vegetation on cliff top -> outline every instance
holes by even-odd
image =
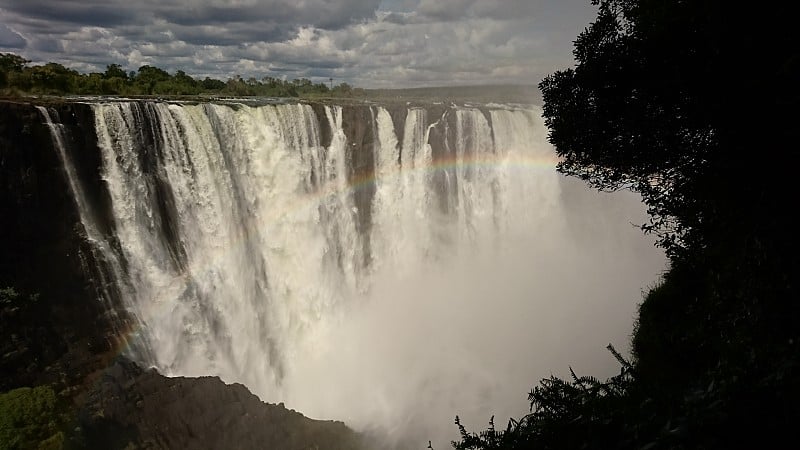
[[[800,138],[796,121],[799,104],[800,57],[792,34],[791,14],[777,6],[743,9],[717,1],[667,2],[652,0],[599,0],[598,18],[575,40],[576,67],[554,73],[540,84],[550,139],[561,157],[560,172],[581,178],[599,190],[633,189],[641,193],[652,217],[643,230],[655,234],[670,258],[670,269],[642,302],[633,335],[633,359],[629,363],[616,353],[622,373],[604,382],[591,377],[545,378],[528,396],[532,413],[501,428],[471,434],[457,419],[462,439],[452,444],[459,449],[545,448],[768,448],[797,439],[793,432],[800,418],[800,331],[798,234],[790,226],[786,215],[800,197],[795,179]]]
[[[84,74],[55,63],[32,66],[27,59],[12,53],[0,53],[0,97],[12,98],[36,95],[62,96],[67,95],[114,95],[130,97],[156,96],[161,97],[215,97],[219,96],[250,97],[312,98],[317,99],[333,98],[339,101],[346,99],[360,100],[366,98],[388,102],[397,101],[462,101],[481,102],[540,103],[540,94],[535,85],[495,85],[384,89],[365,89],[352,86],[344,82],[336,85],[324,82],[315,83],[305,78],[287,80],[266,76],[262,78],[234,76],[224,81],[208,77],[195,79],[181,70],[171,74],[159,68],[147,65],[141,67],[136,71],[127,72],[117,64],[109,64],[104,72]]]
[[[127,72],[116,64],[107,65],[106,72],[83,74],[56,63],[30,66],[29,61],[18,55],[10,53],[0,53],[0,96],[45,95],[77,95],[170,96],[220,95],[231,96],[292,97],[348,97],[359,94],[362,90],[354,88],[345,82],[335,86],[322,83],[313,83],[310,79],[302,78],[289,81],[267,76],[259,80],[254,77],[245,79],[238,75],[223,81],[211,78],[197,79],[179,70],[173,75],[155,66],[145,65],[135,71]]]

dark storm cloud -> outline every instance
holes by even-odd
[[[82,71],[104,70],[107,64],[119,64],[129,71],[148,63],[171,71],[183,70],[194,75],[227,78],[235,74],[260,78],[264,76],[315,77],[321,82],[329,77],[366,87],[410,86],[424,84],[535,83],[552,70],[572,64],[571,42],[593,16],[593,8],[584,0],[57,0],[0,0],[0,51],[16,51],[36,63],[55,61]]]
[[[4,24],[0,23],[0,47],[4,47],[14,49],[21,49],[26,47],[27,41],[19,34]]]
[[[54,39],[46,38],[38,38],[29,43],[29,48],[40,52],[49,53],[59,53],[65,51],[60,41]]]
[[[296,25],[287,23],[265,22],[251,22],[245,23],[182,25],[170,25],[170,30],[174,35],[173,39],[179,39],[195,45],[211,45],[234,46],[246,42],[262,41],[267,42],[280,42],[292,38],[296,33]]]
[[[322,0],[312,0],[296,2],[272,1],[253,2],[234,6],[227,2],[202,2],[208,4],[197,6],[172,8],[164,10],[160,17],[171,23],[182,25],[215,24],[227,24],[259,21],[300,25],[311,25],[322,28],[331,29],[340,28],[356,21],[372,17],[380,0],[359,1],[355,0],[333,2]]]
[[[275,72],[284,73],[293,73],[298,69],[293,67],[288,67],[274,66],[276,67],[271,67],[271,70]]]
[[[476,17],[500,19],[519,19],[533,16],[542,3],[529,0],[421,0],[418,7],[417,11],[420,16],[439,20],[451,21],[467,17]]]
[[[312,26],[328,29],[340,28],[353,22],[373,17],[380,0],[348,0],[333,2],[326,0],[287,1],[275,0],[253,0],[247,1],[225,0],[161,0],[130,1],[126,0],[62,0],[55,2],[51,0],[0,0],[0,8],[18,17],[54,23],[104,27],[113,27],[129,24],[143,25],[159,21],[177,26],[230,25],[249,23],[259,23],[273,26],[282,25],[287,27]],[[263,39],[256,28],[252,28],[251,38]]]
[[[281,59],[287,63],[294,64],[300,68],[307,67],[312,67],[316,69],[318,73],[329,73],[329,69],[334,69],[339,68],[345,66],[341,61],[333,60],[324,60],[320,59],[311,61],[301,59],[293,61],[290,59]]]
[[[17,14],[21,16],[37,18],[49,22],[56,22],[96,26],[116,26],[134,20],[139,14],[131,14],[133,10],[130,2],[87,0],[60,0],[55,2],[50,0],[0,0],[0,8]]]

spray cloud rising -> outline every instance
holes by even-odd
[[[312,417],[341,419],[357,429],[378,431],[396,442],[409,437],[442,445],[456,433],[451,419],[458,413],[469,427],[479,427],[495,414],[499,423],[527,412],[525,395],[540,378],[569,368],[602,376],[615,372],[615,361],[602,350],[609,341],[624,350],[641,289],[655,279],[665,260],[631,223],[644,222],[643,208],[634,194],[598,194],[558,175],[539,110],[533,107],[360,107],[361,115],[348,114],[347,107],[296,104],[250,105],[115,102],[94,104],[95,124],[114,216],[117,248],[90,234],[111,264],[124,302],[142,324],[132,346],[133,356],[169,375],[218,375],[228,382],[242,382],[265,401],[282,402]]]

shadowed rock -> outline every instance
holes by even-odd
[[[123,358],[119,358],[103,375],[89,393],[87,401],[79,416],[86,445],[90,448],[121,449],[128,447],[155,449],[317,449],[354,449],[359,447],[359,436],[341,422],[313,420],[283,406],[264,403],[240,384],[227,385],[216,377],[187,378],[181,377],[167,378],[153,369],[145,370]]]

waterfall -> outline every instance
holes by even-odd
[[[118,252],[113,249],[113,245],[101,231],[95,221],[96,217],[90,205],[68,148],[68,138],[65,126],[61,123],[57,111],[41,106],[36,106],[50,132],[51,140],[63,167],[67,183],[72,194],[82,227],[83,236],[90,244],[88,248],[90,261],[84,253],[80,255],[83,269],[92,280],[99,300],[103,302],[110,314],[117,316],[116,301],[120,296],[119,289],[123,288],[126,282]],[[128,341],[123,328],[130,325],[122,322],[129,320],[117,318],[110,321],[120,345],[130,347],[132,351],[146,359],[151,355],[146,342],[136,339]]]
[[[42,115],[49,130],[53,145],[57,152],[63,166],[68,184],[73,195],[82,225],[86,234],[87,238],[97,241],[100,235],[90,217],[92,215],[82,187],[78,178],[75,167],[66,149],[66,143],[65,129],[64,125],[60,123],[58,113],[42,106],[36,106],[36,108]]]
[[[553,150],[547,143],[540,110],[535,107],[446,107],[348,106],[293,104],[186,104],[161,102],[99,101],[92,103],[103,178],[110,198],[114,239],[95,231],[56,118],[40,107],[61,157],[89,240],[113,267],[111,283],[139,326],[131,336],[131,357],[168,375],[217,375],[227,382],[241,382],[266,401],[282,402],[314,417],[342,419],[359,429],[377,428],[396,439],[422,430],[432,437],[448,435],[454,413],[483,420],[494,413],[518,415],[525,410],[524,395],[537,378],[564,367],[546,367],[512,360],[522,342],[553,340],[552,323],[568,323],[554,311],[581,311],[575,302],[593,289],[585,283],[564,283],[572,270],[595,270],[598,279],[610,279],[636,265],[648,269],[658,265],[636,262],[640,254],[614,253],[615,264],[609,264],[598,249],[579,247],[570,231]],[[642,278],[608,287],[609,299],[635,293],[624,306],[632,311]],[[539,358],[557,362],[536,343]],[[401,127],[392,118],[405,116]],[[486,409],[500,401],[501,410]]]
[[[505,158],[497,158],[499,167],[493,166],[495,148],[488,122],[483,113],[476,109],[458,109],[456,113],[455,174],[456,186],[456,194],[454,198],[455,207],[460,223],[459,229],[471,236],[481,227],[477,222],[486,219],[493,219],[495,215],[495,201],[500,199],[504,193],[494,192],[496,172],[507,162]]]

